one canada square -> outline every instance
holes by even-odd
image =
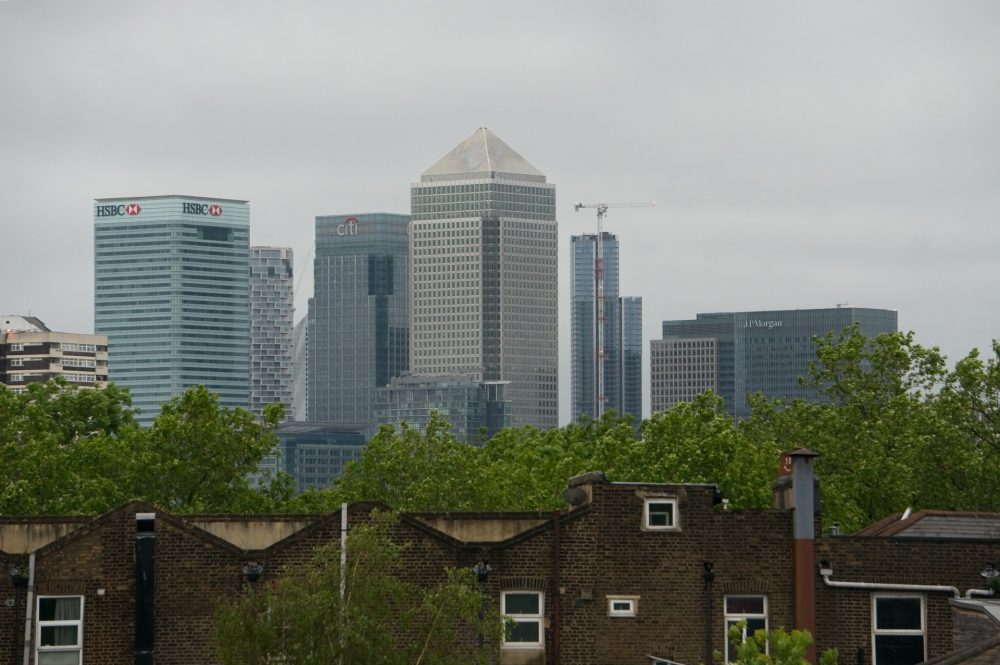
[[[486,128],[478,129],[422,174],[411,190],[412,323],[411,369],[417,375],[468,374],[485,381],[509,381],[508,396],[511,402],[511,424],[549,428],[558,426],[557,223],[555,213],[555,188],[542,173]]]

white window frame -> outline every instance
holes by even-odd
[[[24,351],[24,344],[22,343],[12,343],[9,345],[10,351]]]
[[[525,623],[536,623],[538,627],[538,640],[531,642],[511,642],[504,638],[503,649],[544,649],[545,635],[544,615],[545,611],[544,602],[544,595],[541,591],[527,590],[510,590],[502,592],[501,603],[501,612],[504,618],[518,624]],[[536,595],[538,599],[538,614],[512,614],[507,612],[507,595],[522,595],[524,594]]]
[[[724,635],[725,653],[725,662],[729,663],[735,658],[735,654],[730,654],[729,628],[731,623],[753,619],[764,619],[764,631],[769,631],[768,604],[768,598],[765,594],[751,593],[737,593],[726,595],[723,603],[724,619],[723,624],[725,631]],[[762,598],[763,613],[745,613],[737,612],[729,613],[728,608],[728,601],[732,598]],[[743,632],[744,643],[748,637],[747,629],[744,625]],[[769,653],[769,643],[765,643],[765,653]]]
[[[925,661],[927,656],[927,641],[926,628],[927,624],[926,609],[926,596],[922,594],[892,593],[874,593],[871,598],[871,631],[872,635],[871,648],[872,664],[877,665],[877,637],[882,636],[920,636],[922,640],[922,646]],[[918,600],[920,604],[920,629],[878,629],[877,624],[877,601],[884,598],[893,599],[899,599]]]
[[[83,645],[84,595],[46,595],[37,597],[35,610],[36,615],[35,663],[39,663],[39,654],[52,653],[78,653],[78,663],[83,663],[82,651]],[[65,620],[56,620],[42,621],[41,616],[41,604],[44,599],[76,598],[79,602],[79,619]],[[77,642],[73,645],[42,646],[42,627],[62,627],[64,626],[76,626]]]
[[[638,604],[640,596],[632,595],[606,595],[608,602],[608,617],[636,617],[638,613]],[[616,605],[621,605],[626,603],[628,608],[616,607]]]
[[[20,357],[13,357],[9,359],[11,367],[24,367],[24,359]]]
[[[680,517],[678,507],[678,501],[676,497],[665,497],[645,497],[643,507],[643,530],[652,531],[680,531]],[[669,525],[654,525],[650,523],[651,515],[650,506],[653,504],[667,504],[671,505],[671,519],[672,523]]]

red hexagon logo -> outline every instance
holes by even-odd
[[[132,216],[138,215],[141,211],[141,206],[136,203],[131,203],[126,205],[126,214]]]
[[[209,210],[208,211],[211,216],[217,216],[215,217],[221,216],[222,212],[222,206],[215,204],[209,206]]]

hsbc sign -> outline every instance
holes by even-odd
[[[184,202],[182,204],[182,210],[183,214],[203,215],[208,215],[217,217],[222,215],[223,210],[221,206],[217,204],[207,204]]]
[[[95,210],[95,217],[101,217],[134,216],[139,215],[142,209],[138,203],[131,203],[127,204],[106,204],[98,205]]]

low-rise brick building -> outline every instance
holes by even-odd
[[[987,601],[983,565],[1000,555],[1000,539],[990,526],[1000,523],[997,515],[953,516],[953,524],[980,526],[945,529],[929,535],[917,527],[927,514],[908,515],[890,534],[865,532],[850,536],[815,535],[814,492],[780,486],[775,510],[727,510],[718,486],[702,484],[611,483],[597,472],[571,480],[565,510],[534,513],[404,513],[392,536],[408,543],[403,570],[412,580],[442,581],[445,567],[472,567],[483,560],[491,566],[483,587],[491,602],[514,620],[515,629],[497,655],[503,664],[642,665],[667,662],[712,665],[714,650],[727,654],[726,627],[745,620],[749,628],[805,627],[814,633],[819,650],[837,646],[842,664],[904,665],[941,656],[988,635],[997,623],[977,605]],[[0,518],[0,558],[9,573],[0,580],[0,663],[184,664],[213,662],[212,618],[217,602],[250,586],[308,562],[316,546],[339,541],[342,515],[222,516],[177,516],[137,501],[96,518]],[[799,488],[813,488],[810,454],[795,456]],[[364,521],[375,505],[360,503],[347,507],[348,526]]]

